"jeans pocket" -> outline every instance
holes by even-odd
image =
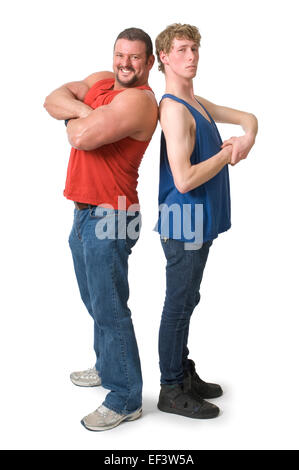
[[[173,239],[170,239],[166,237],[161,236],[160,239],[161,245],[162,247],[166,258],[169,259],[169,258],[174,256],[175,254],[175,244]]]

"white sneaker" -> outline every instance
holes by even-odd
[[[78,386],[87,387],[93,387],[101,385],[101,379],[98,374],[98,373],[94,366],[93,368],[82,371],[74,372],[70,374],[70,378],[73,383]]]
[[[134,412],[130,414],[126,415],[122,415],[115,412],[109,409],[102,404],[98,409],[88,415],[81,420],[82,425],[89,430],[94,431],[103,431],[111,429],[119,425],[123,421],[132,421],[137,419],[141,417],[142,412],[142,408],[140,408]]]

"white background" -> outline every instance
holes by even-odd
[[[298,310],[298,94],[298,47],[296,1],[193,0],[153,2],[122,1],[104,2],[90,0],[14,1],[1,3],[0,19],[1,49],[1,330],[0,406],[1,449],[253,449],[298,448]],[[143,233],[130,259],[131,308],[140,351],[144,380],[144,415],[141,419],[102,433],[87,432],[80,424],[81,418],[99,406],[106,393],[102,388],[84,389],[72,386],[68,373],[93,366],[92,323],[80,300],[67,241],[72,222],[73,205],[62,196],[69,153],[64,124],[50,118],[43,108],[44,98],[50,91],[68,81],[83,79],[92,72],[111,69],[113,44],[118,33],[127,27],[142,27],[154,39],[160,31],[173,22],[190,23],[198,26],[202,36],[198,76],[193,83],[196,93],[214,102],[255,113],[259,120],[259,132],[256,144],[247,160],[230,169],[232,200],[232,229],[214,242],[202,285],[202,301],[192,318],[190,336],[190,356],[196,361],[200,375],[207,380],[221,383],[225,392],[223,397],[214,401],[223,412],[216,420],[193,420],[159,412],[156,407],[159,390],[159,374],[157,344],[159,322],[164,298],[164,259],[157,235],[152,230],[156,220],[159,164],[159,126],[140,167],[139,192],[143,215]],[[158,100],[164,92],[164,78],[155,65],[149,78]],[[235,126],[219,126],[223,139],[243,132]]]

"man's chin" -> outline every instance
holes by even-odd
[[[135,75],[131,78],[125,81],[119,78],[119,74],[117,72],[116,77],[116,79],[119,84],[125,88],[127,87],[131,87],[135,85],[138,80],[137,76]]]

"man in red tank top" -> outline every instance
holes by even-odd
[[[94,347],[97,360],[93,368],[71,374],[72,383],[80,386],[102,386],[110,391],[99,408],[82,419],[81,423],[89,430],[104,430],[113,428],[123,421],[131,421],[141,417],[142,391],[142,379],[139,355],[130,312],[127,303],[129,295],[128,276],[128,257],[138,238],[140,226],[137,188],[138,170],[142,158],[156,127],[158,114],[157,102],[148,84],[148,76],[154,62],[151,39],[144,31],[131,27],[118,35],[114,47],[113,72],[96,72],[82,81],[68,83],[53,91],[46,99],[44,106],[50,115],[59,120],[65,120],[69,142],[72,146],[64,194],[69,199],[75,202],[74,224],[69,239],[77,279],[82,300],[94,321]]]

